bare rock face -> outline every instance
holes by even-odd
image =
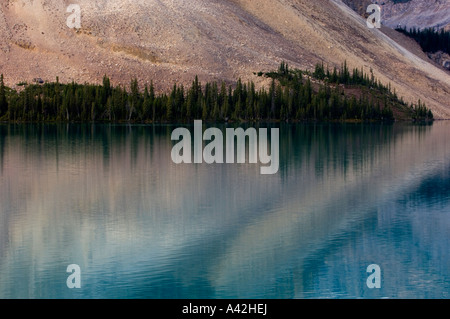
[[[372,4],[372,0],[342,0],[343,2],[351,8],[358,13],[363,16],[366,16],[368,6],[371,4]]]
[[[449,71],[450,69],[450,60],[444,60],[442,64],[444,68],[448,69]]]
[[[428,57],[433,60],[444,68],[448,70],[450,70],[450,55],[444,52],[440,51],[439,51],[435,53],[428,53]]]
[[[438,29],[450,27],[450,1],[446,0],[404,0],[388,1],[379,0],[371,2],[378,3],[382,6],[382,13],[383,23],[387,26],[394,28],[398,27],[415,28],[421,29],[426,28],[438,28]]]
[[[364,68],[368,73],[371,68],[376,77],[386,84],[390,82],[399,96],[410,102],[424,101],[434,112],[437,118],[450,118],[450,77],[446,72],[427,62],[427,58],[419,57],[378,30],[368,28],[364,19],[338,0],[95,0],[5,0],[0,3],[0,72],[4,74],[7,85],[13,86],[22,81],[32,82],[33,78],[41,78],[45,81],[54,81],[58,75],[60,82],[100,83],[107,74],[115,85],[128,85],[135,76],[141,85],[154,81],[157,90],[167,90],[176,82],[189,86],[196,74],[201,81],[225,81],[231,84],[238,79],[255,81],[257,86],[269,85],[266,80],[256,77],[254,73],[276,69],[283,59],[291,66],[311,70],[315,64],[322,61],[330,67],[339,67],[345,59],[350,67]],[[81,28],[69,28],[67,21],[73,12],[67,12],[68,5],[77,3],[81,11]]]
[[[402,27],[409,29],[414,27],[419,29],[426,28],[450,29],[450,1],[446,0],[343,0],[344,3],[364,17],[368,6],[373,3],[379,5],[382,9],[382,20],[383,25],[393,28]]]

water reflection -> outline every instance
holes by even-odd
[[[284,125],[280,127],[280,172],[276,175],[260,175],[258,165],[174,165],[170,159],[172,126],[104,125],[0,125],[0,298],[312,298],[449,297],[449,201],[450,143],[447,137],[450,125],[436,122],[433,126],[387,125]],[[382,289],[370,290],[365,286],[366,268],[371,263],[379,264],[384,272]],[[66,266],[75,263],[81,266],[82,272],[82,289],[72,291],[66,287]]]

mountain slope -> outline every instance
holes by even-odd
[[[350,68],[356,67],[374,71],[375,76],[385,83],[391,82],[397,93],[410,103],[421,99],[434,112],[436,118],[450,118],[450,76],[423,59],[411,53],[378,30],[367,28],[365,20],[340,1],[326,0],[311,1],[301,0],[106,0],[97,1],[78,0],[82,13],[81,30],[68,29],[66,8],[73,1],[39,0],[7,0],[1,3],[0,20],[0,72],[5,74],[6,83],[11,86],[23,80],[30,82],[37,77],[52,81],[58,76],[61,82],[100,82],[104,74],[110,76],[113,83],[127,85],[132,77],[137,77],[142,84],[154,81],[157,90],[164,90],[172,86],[175,81],[187,84],[198,74],[201,81],[220,80],[233,81],[240,77],[244,80],[253,80],[259,85],[267,84],[266,80],[254,76],[253,72],[274,70],[283,59],[293,67],[312,69],[317,62],[322,61],[332,67],[346,60]]]
[[[446,0],[423,0],[395,1],[389,0],[391,1],[384,1],[384,5],[382,6],[384,25],[394,28],[400,25],[409,29],[414,27],[419,28],[427,28],[431,27],[442,28],[450,28],[450,1]]]
[[[342,1],[361,15],[366,15],[366,8],[372,3],[380,4],[382,11],[382,19],[383,24],[389,27],[394,28],[398,27],[399,25],[408,29],[413,27],[418,28],[441,28],[450,29],[450,2],[446,0],[386,0],[382,1],[372,0],[344,0]]]

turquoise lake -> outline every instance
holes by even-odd
[[[450,122],[438,121],[431,125],[393,124],[278,124],[280,135],[280,165],[277,175],[260,175],[260,164],[173,164],[171,134],[177,125],[46,124],[0,124],[0,298],[177,298],[265,298],[450,298]],[[67,285],[67,265],[80,265],[81,288],[70,289]],[[367,267],[372,264],[380,265],[381,288],[369,289]]]

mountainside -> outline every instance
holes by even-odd
[[[340,65],[346,60],[350,68],[363,68],[367,73],[371,68],[375,76],[383,82],[392,86],[407,102],[415,102],[419,99],[432,109],[436,118],[450,118],[450,75],[422,58],[415,55],[376,29],[368,29],[364,19],[338,0],[176,0],[78,0],[82,13],[81,30],[70,29],[66,24],[67,14],[66,9],[73,1],[41,0],[5,0],[0,5],[0,72],[4,73],[6,85],[13,86],[22,81],[32,82],[34,77],[53,82],[58,75],[60,82],[84,82],[101,83],[104,74],[108,75],[114,84],[128,85],[132,77],[137,77],[141,85],[154,80],[156,90],[167,90],[175,82],[190,84],[197,74],[201,81],[221,80],[234,81],[241,77],[243,81],[252,80],[258,85],[267,85],[269,80],[255,76],[254,72],[275,70],[283,59],[293,67],[312,70],[317,62],[322,61],[331,67]]]
[[[386,0],[382,1],[374,0],[343,0],[347,5],[362,15],[365,15],[367,7],[372,3],[379,4],[382,9],[382,16],[383,24],[394,29],[399,26],[408,28],[441,28],[450,29],[450,1],[446,0]]]
[[[383,3],[382,8],[383,13],[382,16],[384,25],[394,28],[400,25],[409,29],[414,27],[419,28],[450,28],[450,1],[446,0],[398,0],[394,1],[391,0],[387,1],[372,1]]]

